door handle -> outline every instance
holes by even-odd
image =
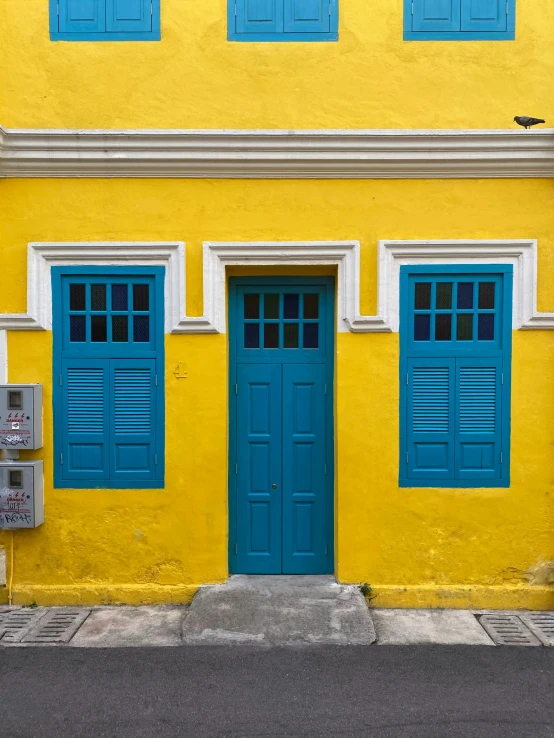
[[[277,488],[277,484],[272,484],[272,488],[275,489]]]

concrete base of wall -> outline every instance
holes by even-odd
[[[375,608],[408,608],[542,610],[554,610],[554,586],[509,585],[499,586],[414,585],[410,586],[373,585],[373,591],[376,596],[371,603]],[[184,604],[191,602],[199,586],[206,584],[219,584],[223,582],[203,582],[199,584],[180,585],[130,584],[36,585],[17,584],[14,588],[14,605],[65,606],[115,604],[140,605]],[[6,604],[8,600],[7,588],[0,587],[0,604]],[[355,582],[340,582],[347,584],[358,584]]]

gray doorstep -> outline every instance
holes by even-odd
[[[332,576],[256,576],[234,575],[225,584],[200,588],[193,601],[183,625],[183,644],[188,645],[243,645],[247,644],[272,645],[327,644],[344,645],[369,645],[375,641],[375,633],[372,620],[365,601],[357,587],[338,584]]]

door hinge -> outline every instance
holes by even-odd
[[[236,18],[237,16],[237,4],[235,2],[234,12]]]
[[[500,458],[500,462],[502,465],[503,461],[503,454],[501,451]]]
[[[407,372],[406,377],[406,385],[409,385],[409,375]]]
[[[156,453],[154,456],[154,462],[156,466],[158,463],[158,456]]]
[[[411,9],[411,13],[413,17],[414,14],[414,3],[412,0]]]
[[[63,384],[63,378],[61,373],[59,376],[59,383],[61,387]]]
[[[332,14],[332,9],[331,2],[329,2],[329,16],[333,15]]]
[[[64,454],[60,453],[60,464],[63,465],[63,455]]]
[[[501,378],[501,382],[503,386],[504,383],[504,374],[502,373]]]
[[[325,385],[325,395],[329,394],[328,393],[328,387],[326,383]]]
[[[235,466],[235,474],[238,474],[238,463],[236,463]]]
[[[408,463],[409,459],[409,454],[410,453],[406,452],[406,463]]]
[[[509,15],[509,4],[508,0],[506,2],[506,15]]]
[[[235,384],[235,394],[238,395],[238,384]]]
[[[153,3],[151,2],[150,8],[151,12],[151,16],[153,16]]]
[[[327,475],[327,464],[325,464],[325,475]]]
[[[235,543],[235,555],[238,555],[238,545],[239,544]]]
[[[326,542],[325,547],[325,554],[327,557],[328,553],[328,547]]]
[[[59,2],[58,1],[56,8],[58,17],[60,14],[60,9]]]
[[[158,386],[158,375],[155,375],[155,386]]]

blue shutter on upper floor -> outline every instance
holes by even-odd
[[[465,32],[506,32],[508,20],[508,3],[504,0],[462,0],[461,9],[461,30]]]
[[[460,0],[413,0],[412,9],[412,30],[416,32],[456,32],[460,30]]]
[[[152,28],[152,7],[151,0],[106,0],[106,30],[109,32],[149,32]]]
[[[457,358],[456,366],[456,477],[460,479],[471,479],[478,480],[497,479],[501,477],[502,430],[502,358],[481,358],[465,359]]]
[[[110,441],[110,479],[140,486],[141,481],[155,479],[156,455],[156,360],[110,360],[110,406],[111,410],[110,425],[111,436]]]
[[[243,34],[254,33],[258,34],[271,33],[282,33],[283,29],[283,0],[237,0],[236,5],[236,32]]]
[[[285,0],[284,5],[284,29],[285,33],[328,33],[330,29],[331,14],[330,13],[330,4],[329,0]]]
[[[406,438],[406,459],[407,475],[409,479],[444,480],[454,477],[454,453],[455,449],[454,436],[455,359],[451,358],[410,358],[408,360],[406,382],[407,387]]]
[[[56,422],[63,422],[62,447],[60,458],[61,475],[64,480],[69,481],[74,480],[78,481],[89,480],[92,486],[95,481],[106,480],[109,475],[109,416],[108,405],[109,383],[109,361],[102,359],[64,359],[62,363],[61,390],[61,417]]]
[[[101,33],[105,31],[106,23],[106,0],[59,0],[58,10],[59,14],[59,31],[65,33]]]

